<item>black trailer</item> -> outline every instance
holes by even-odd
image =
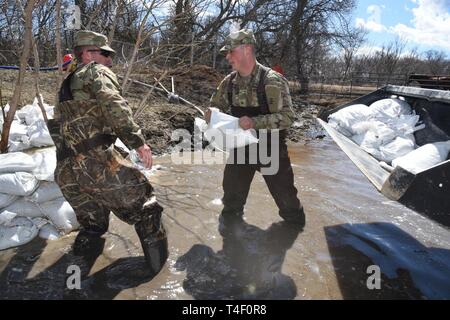
[[[331,110],[320,113],[318,120],[332,138],[377,189],[388,198],[397,201],[410,208],[450,228],[450,160],[445,161],[425,171],[415,174],[409,172],[399,167],[390,170],[348,138],[331,127],[327,122],[328,116],[337,111],[354,104],[362,104],[369,105],[378,100],[388,98],[395,95],[404,97],[419,116],[425,125],[425,129],[414,132],[416,143],[419,146],[434,142],[450,140],[450,91],[437,90],[409,87],[393,86],[389,85]]]

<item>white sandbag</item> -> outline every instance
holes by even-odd
[[[18,140],[9,140],[8,147],[8,151],[11,152],[17,152],[29,149],[31,148],[31,145],[28,136],[23,136]]]
[[[23,113],[25,117],[25,121],[28,126],[32,125],[35,121],[44,119],[42,112],[38,104],[38,102],[37,98],[35,98],[32,105],[28,105],[23,107],[21,110],[24,109]],[[48,119],[52,119],[54,114],[54,106],[51,106],[45,103],[43,103],[47,116]]]
[[[26,200],[38,203],[42,203],[57,199],[58,198],[63,197],[63,195],[59,187],[55,182],[52,182],[42,181],[36,191],[32,194],[24,198]]]
[[[55,240],[61,237],[61,235],[58,230],[54,227],[48,219],[46,219],[38,217],[39,218],[33,218],[31,219],[35,225],[36,225],[39,230],[39,237],[46,240]]]
[[[56,240],[60,238],[62,236],[61,235],[57,229],[50,223],[48,223],[39,229],[39,237],[46,240]]]
[[[24,197],[21,197],[11,204],[5,208],[5,210],[17,213],[18,216],[29,217],[31,218],[36,217],[45,217],[45,213],[39,205],[39,204],[33,201],[28,200]]]
[[[450,149],[450,140],[445,142],[438,142],[430,144],[427,144],[401,157],[397,158],[392,161],[392,164],[394,167],[399,166],[415,174],[426,170],[446,160]]]
[[[39,230],[40,229],[47,224],[51,222],[48,219],[40,217],[35,217],[37,218],[31,218],[31,219],[36,226],[37,226]]]
[[[351,137],[351,141],[352,139],[357,145],[361,146],[361,145],[363,142],[366,136],[366,132],[361,134],[356,134]]]
[[[17,214],[13,212],[5,210],[6,211],[1,212],[0,215],[0,225],[9,226],[11,225],[11,221],[17,216]]]
[[[398,137],[390,143],[380,146],[381,160],[389,163],[393,160],[397,158],[405,155],[413,151],[415,147],[415,142],[414,137],[412,134],[407,137]]]
[[[4,107],[4,111],[6,115],[7,115],[10,109],[9,103],[7,103]],[[17,114],[17,109],[14,115],[13,121],[18,121],[20,124],[21,120]],[[2,131],[3,121],[3,117],[4,116],[0,115],[0,132]]]
[[[384,144],[391,142],[396,136],[396,132],[387,125],[379,121],[372,120],[370,121],[364,121],[353,125],[351,130],[357,134],[364,134],[372,131],[372,135],[375,139],[373,142],[373,147],[377,147]]]
[[[21,172],[32,172],[36,165],[32,157],[31,156],[21,152],[8,152],[10,153],[0,154],[0,173],[12,173],[20,171]]]
[[[419,122],[420,117],[413,112],[413,114],[407,115],[401,115],[388,123],[389,127],[393,129],[399,137],[400,136],[405,136],[411,134],[416,131],[422,128],[424,128],[424,126],[417,126],[418,120]]]
[[[8,206],[18,199],[18,196],[14,195],[7,194],[1,193],[0,194],[0,209]]]
[[[23,196],[29,195],[33,193],[39,185],[39,181],[32,174],[25,172],[17,172],[15,173],[8,173],[0,174],[0,193],[4,193],[9,194]]]
[[[383,99],[374,102],[369,106],[373,113],[372,117],[379,119],[388,118],[397,118],[403,115],[408,115],[412,113],[412,109],[410,105],[405,101],[398,99]]]
[[[381,159],[381,154],[379,150],[379,148],[381,143],[375,131],[371,130],[370,130],[366,132],[366,133],[358,135],[353,136],[352,139],[359,144],[362,149],[368,153],[372,155],[377,159]]]
[[[250,144],[257,143],[258,139],[254,136],[252,134],[250,130],[243,130],[239,125],[239,118],[234,117],[223,113],[213,108],[212,109],[210,122],[207,128],[204,132],[205,137],[210,143],[214,147],[221,150],[230,150],[236,148],[240,148]],[[204,130],[205,126],[204,120],[197,118],[195,121],[196,126]]]
[[[361,104],[356,104],[344,108],[334,113],[328,117],[328,124],[343,134],[349,137],[357,133],[352,130],[352,127],[356,124],[365,121],[371,117],[372,113],[371,109],[365,105]]]
[[[28,127],[27,134],[29,136],[30,144],[33,146],[38,147],[54,145],[54,144],[44,120],[37,120],[32,124]]]
[[[63,198],[58,198],[58,199],[40,204],[41,207],[45,213],[47,217],[57,229],[65,233],[67,233],[71,231],[79,228],[79,224],[77,220],[76,216],[72,208],[68,202]]]
[[[380,147],[391,142],[396,137],[396,133],[390,128],[385,124],[381,122],[372,120],[373,121],[364,121],[353,125],[352,131],[358,133],[352,136],[352,140],[356,143],[365,151],[373,155],[376,159],[380,160],[384,160],[380,151]]]
[[[19,140],[24,136],[27,136],[27,126],[23,124],[16,120],[14,120],[11,124],[9,136],[9,139],[12,140],[18,141]]]
[[[38,180],[54,181],[54,173],[56,166],[57,162],[56,155],[56,148],[46,148],[48,149],[39,150],[31,156],[36,164],[35,170],[34,168],[33,173]]]
[[[9,221],[7,225],[3,224],[0,224],[0,250],[2,250],[21,245],[25,244],[29,242],[37,236],[39,231],[37,227],[29,218],[21,217],[16,217]]]
[[[33,105],[26,105],[20,108],[21,109],[16,110],[16,114],[19,119],[24,123],[25,123],[25,118],[28,113],[33,109]]]

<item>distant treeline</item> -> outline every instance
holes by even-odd
[[[29,1],[36,2],[32,15],[33,36],[38,48],[41,67],[57,65],[56,50],[56,30],[60,30],[62,54],[71,50],[75,28],[88,29],[100,32],[108,36],[117,52],[117,62],[135,68],[139,66],[156,67],[160,69],[187,66],[191,64],[204,64],[223,69],[227,66],[219,51],[233,21],[240,21],[241,27],[253,29],[258,42],[257,49],[258,60],[269,66],[280,64],[288,77],[300,81],[303,90],[307,90],[309,81],[313,77],[347,78],[351,73],[358,72],[396,74],[403,73],[450,74],[450,61],[442,51],[418,52],[418,50],[405,51],[406,44],[400,41],[391,42],[376,52],[361,54],[357,51],[365,44],[366,32],[353,26],[350,17],[356,5],[356,0],[175,0],[169,1],[155,0],[20,0],[24,8]],[[23,44],[24,24],[23,14],[17,0],[0,0],[0,65],[18,64]],[[62,22],[58,25],[57,16],[60,8]],[[30,56],[30,64],[34,63]]]

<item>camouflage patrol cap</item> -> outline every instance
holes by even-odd
[[[220,49],[220,53],[225,53],[232,49],[244,44],[249,44],[254,45],[256,44],[256,40],[254,36],[253,31],[249,29],[242,29],[240,30],[232,33],[227,37],[225,45]]]
[[[75,36],[74,47],[83,46],[96,46],[103,50],[109,51],[115,53],[115,51],[108,45],[108,41],[107,37],[99,33],[87,30],[82,30],[77,32]]]

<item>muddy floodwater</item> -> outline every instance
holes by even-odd
[[[168,231],[170,256],[163,270],[154,277],[147,273],[139,242],[133,228],[112,215],[109,231],[97,249],[83,257],[73,256],[71,246],[76,236],[76,232],[54,241],[35,240],[26,245],[0,252],[0,298],[7,299],[244,299],[450,299],[450,230],[382,196],[332,141],[327,139],[306,144],[290,144],[290,154],[294,169],[296,185],[306,213],[306,228],[301,232],[281,222],[275,205],[261,176],[257,173],[252,185],[246,207],[245,222],[236,226],[232,233],[223,237],[218,230],[218,218],[221,208],[223,164],[174,164],[170,155],[155,158],[155,163],[161,167],[151,179],[159,200],[165,208],[165,224]],[[67,289],[71,266],[79,266],[81,289]]]

